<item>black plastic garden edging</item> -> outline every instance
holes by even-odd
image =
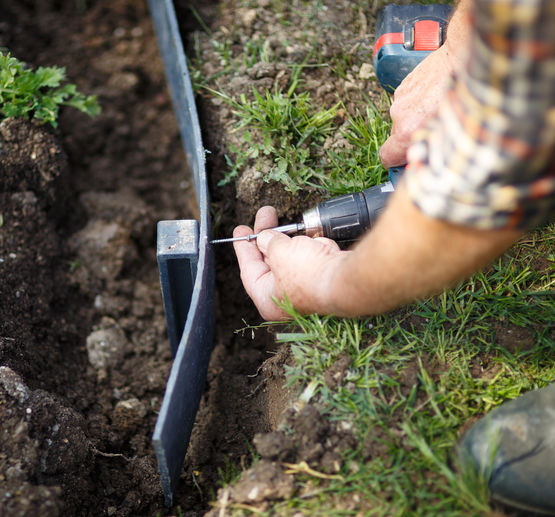
[[[215,279],[213,250],[209,242],[210,230],[209,201],[205,165],[205,153],[188,69],[172,0],[148,0],[155,28],[183,144],[190,169],[193,175],[201,222],[193,220],[162,221],[158,223],[157,256],[170,345],[174,359],[153,436],[153,444],[156,454],[166,505],[171,506],[182,468],[196,414],[205,383],[207,369],[213,344],[214,320],[214,289]]]

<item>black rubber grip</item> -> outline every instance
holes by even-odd
[[[384,185],[379,185],[360,192],[341,196],[322,202],[318,206],[319,213],[324,236],[337,241],[350,241],[358,239],[363,233],[374,225],[377,218],[383,209],[392,190]]]
[[[378,218],[385,208],[388,201],[394,190],[393,184],[390,182],[372,187],[363,191],[368,211],[369,223],[368,229],[374,226]]]

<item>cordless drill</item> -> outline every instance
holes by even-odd
[[[384,7],[378,15],[376,26],[376,39],[373,52],[374,67],[381,86],[386,90],[392,92],[420,61],[443,44],[447,24],[451,9],[449,5],[435,4],[426,5],[415,4],[411,5],[389,5]],[[354,241],[373,226],[386,205],[388,200],[404,170],[404,166],[389,169],[389,181],[362,191],[333,198],[322,202],[304,213],[302,222],[279,226],[271,229],[288,234],[302,232],[311,237],[323,236],[338,241]],[[245,240],[255,240],[258,234],[253,234],[242,237],[213,240],[213,244]]]
[[[394,190],[397,182],[405,167],[394,167],[389,170],[389,181],[385,183],[354,193],[340,196],[321,202],[315,207],[303,212],[302,223],[294,223],[272,228],[272,230],[288,234],[292,234],[301,232],[311,237],[325,237],[338,241],[354,241],[374,225],[380,214],[384,210],[389,197]],[[212,244],[240,241],[250,241],[256,239],[259,234],[251,234],[246,236],[213,240]]]

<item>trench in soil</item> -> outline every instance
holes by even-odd
[[[21,128],[6,125],[2,129],[4,156],[2,175],[14,175],[13,185],[3,186],[2,256],[13,262],[3,262],[1,343],[2,433],[0,452],[0,507],[3,515],[99,515],[169,515],[175,510],[165,508],[150,439],[171,365],[155,257],[155,229],[157,220],[197,217],[193,192],[148,10],[144,2],[100,0],[89,5],[68,1],[4,5],[0,43],[31,66],[66,66],[68,78],[87,94],[96,93],[104,111],[94,120],[69,109],[63,111],[57,132],[28,123]],[[202,515],[216,491],[220,475],[231,463],[248,465],[253,434],[273,428],[285,401],[273,334],[235,331],[259,319],[241,287],[231,249],[217,249],[217,325],[213,356],[175,501],[186,515]],[[61,178],[42,184],[24,176],[47,174],[46,169],[26,163],[18,165],[17,149],[33,154],[39,147],[56,156]],[[215,201],[228,219],[221,223],[225,231],[235,223],[234,199],[229,190],[214,194]],[[90,359],[96,340],[112,343],[109,354]],[[195,22],[189,10],[181,8],[184,38]],[[210,167],[220,167],[217,151]],[[261,364],[273,357],[270,366],[261,371]],[[214,13],[216,3],[205,6]]]

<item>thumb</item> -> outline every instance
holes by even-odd
[[[270,247],[281,241],[286,242],[291,239],[287,236],[279,232],[271,230],[264,230],[258,235],[256,242],[259,250],[267,257]]]

